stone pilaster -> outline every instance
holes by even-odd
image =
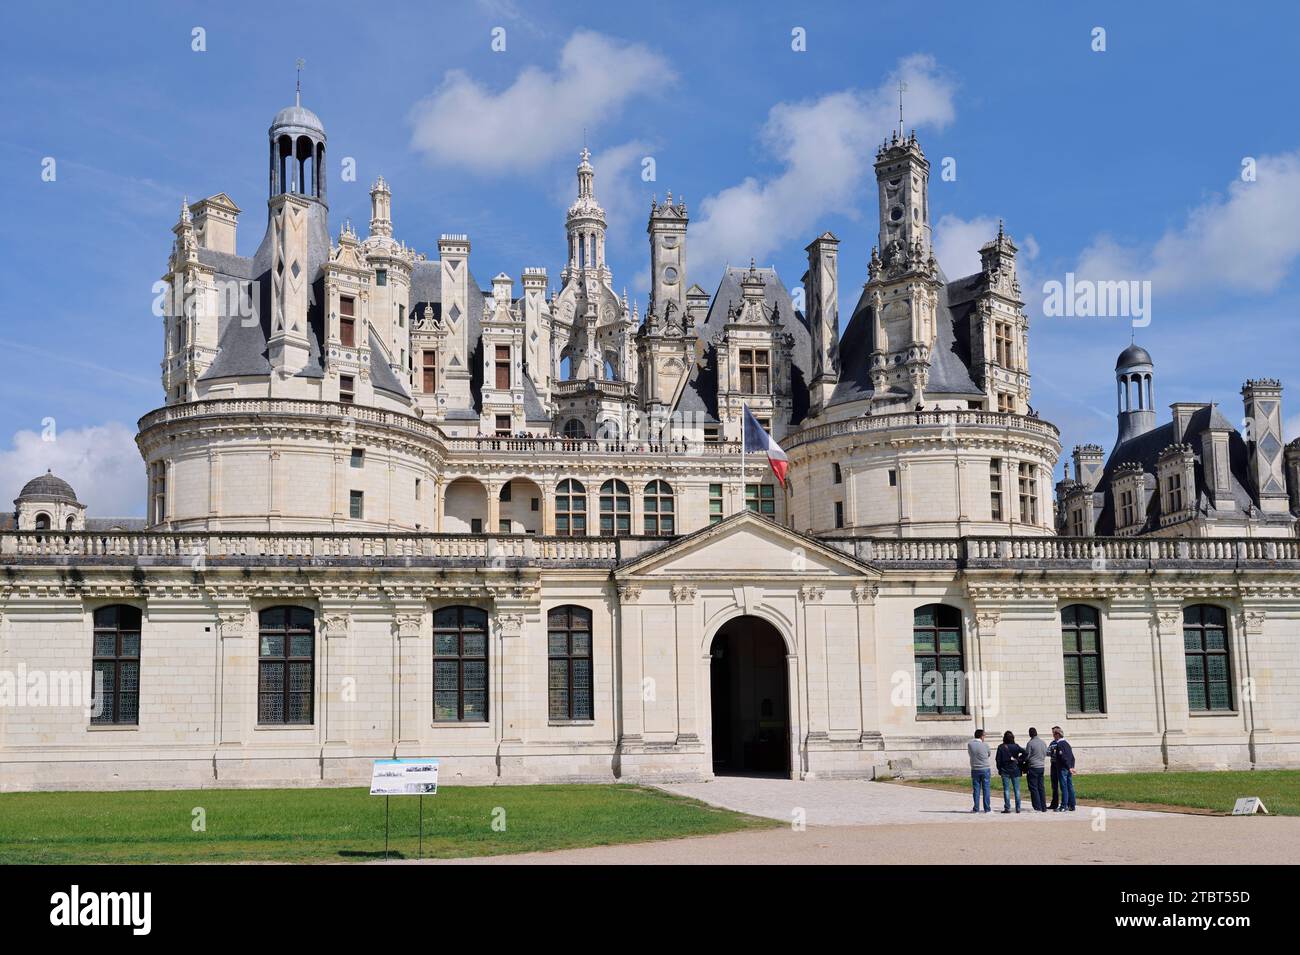
[[[876,600],[880,591],[876,584],[863,584],[854,588],[852,593],[856,614],[859,675],[861,742],[864,748],[883,749],[883,736],[880,728],[878,655],[876,641]]]
[[[425,620],[428,615],[424,603],[403,603],[395,608],[393,618],[393,631],[397,646],[397,695],[396,708],[398,719],[395,735],[399,754],[408,746],[411,754],[416,756],[432,714],[432,641],[426,634]]]
[[[672,587],[671,596],[673,602],[676,644],[677,706],[678,725],[677,744],[693,747],[700,745],[699,726],[697,673],[699,669],[698,638],[695,624],[697,615],[695,605],[697,591],[694,586],[682,584]],[[705,666],[710,662],[705,654]]]
[[[1188,724],[1189,706],[1186,683],[1186,665],[1182,626],[1183,613],[1180,602],[1157,601],[1154,605],[1152,623],[1153,655],[1155,661],[1158,716],[1161,733],[1162,760],[1168,770],[1181,764],[1177,749],[1185,743]]]

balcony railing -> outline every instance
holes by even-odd
[[[552,537],[521,535],[337,532],[112,532],[0,531],[0,565],[39,564],[96,564],[185,566],[201,571],[209,564],[357,564],[433,566],[469,563],[475,566],[563,565],[612,567],[664,545],[669,538]],[[827,538],[827,544],[883,569],[922,567],[933,568],[1124,571],[1160,568],[1236,569],[1277,567],[1300,571],[1300,539],[1240,539],[994,537],[961,538]],[[737,554],[737,564],[743,566],[744,554]]]
[[[815,426],[797,431],[783,439],[783,445],[787,450],[807,443],[838,436],[911,427],[931,427],[941,432],[948,428],[980,428],[998,430],[1028,432],[1059,444],[1059,430],[1049,422],[1030,416],[994,411],[951,409],[892,413],[880,415],[867,415]]]
[[[443,438],[443,444],[447,451],[453,453],[523,454],[527,455],[572,454],[582,455],[601,454],[627,455],[638,454],[702,456],[711,457],[734,455],[738,456],[741,452],[740,442],[654,441],[631,439],[569,438],[554,436],[537,437],[531,436],[507,437],[478,436]]]

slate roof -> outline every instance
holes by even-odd
[[[271,233],[268,229],[258,250],[252,258],[200,248],[198,254],[200,263],[212,269],[219,288],[224,281],[238,283],[244,304],[243,314],[225,314],[218,317],[218,353],[200,380],[253,376],[266,376],[270,374],[267,344],[270,335],[271,297],[270,265],[272,258]],[[308,311],[308,361],[298,376],[317,378],[324,376],[321,345],[324,325],[322,265],[327,261],[330,249],[325,206],[312,202],[307,209],[309,217],[306,270],[312,281],[312,302]]]
[[[79,503],[74,490],[69,483],[48,471],[28,481],[21,490],[16,500],[53,501],[61,501],[69,503]]]
[[[404,384],[393,372],[390,366],[391,358],[371,325],[369,329],[369,344],[371,355],[370,368],[371,380],[374,387],[402,400],[408,400],[410,395]]]
[[[1115,446],[1105,465],[1096,490],[1104,495],[1103,505],[1097,519],[1096,533],[1102,537],[1115,532],[1115,509],[1111,484],[1115,470],[1122,464],[1133,462],[1141,464],[1145,473],[1154,476],[1157,472],[1157,460],[1162,452],[1172,444],[1185,443],[1192,447],[1195,459],[1196,510],[1200,511],[1210,507],[1202,457],[1202,434],[1211,427],[1228,431],[1231,496],[1234,508],[1243,518],[1257,502],[1250,489],[1248,449],[1241,435],[1213,404],[1192,412],[1186,431],[1180,435],[1176,433],[1173,420]],[[1147,522],[1142,531],[1159,529],[1161,513],[1161,494],[1148,493]]]
[[[927,393],[982,397],[985,393],[975,382],[970,371],[969,319],[979,293],[983,290],[983,274],[977,273],[949,282],[940,271],[941,281],[937,313],[936,342],[931,354],[931,365]],[[839,349],[841,366],[840,379],[829,402],[829,406],[867,399],[873,395],[870,371],[870,357],[874,348],[874,316],[870,305],[868,292],[864,290],[841,337]]]

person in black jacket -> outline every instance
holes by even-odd
[[[996,764],[1002,782],[1004,802],[1003,814],[1010,813],[1010,790],[1014,788],[1015,800],[1015,813],[1021,813],[1020,779],[1022,771],[1022,761],[1026,756],[1025,750],[1017,744],[1013,733],[1009,730],[1004,733],[1002,744],[996,750]]]
[[[1059,804],[1054,807],[1056,811],[1075,811],[1076,805],[1073,777],[1075,769],[1075,758],[1071,747],[1059,726],[1054,726],[1052,730],[1053,740],[1049,747],[1053,780],[1056,788],[1060,791]]]

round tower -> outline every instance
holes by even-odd
[[[1134,343],[1124,350],[1118,357],[1115,370],[1117,387],[1117,410],[1119,429],[1117,443],[1122,443],[1152,430],[1156,424],[1154,400],[1154,371],[1152,359],[1148,351]]]
[[[268,131],[269,148],[270,198],[285,193],[294,193],[313,198],[326,205],[325,147],[326,135],[321,121],[312,111],[301,106],[300,91],[296,91],[294,105],[283,109],[276,115]]]

